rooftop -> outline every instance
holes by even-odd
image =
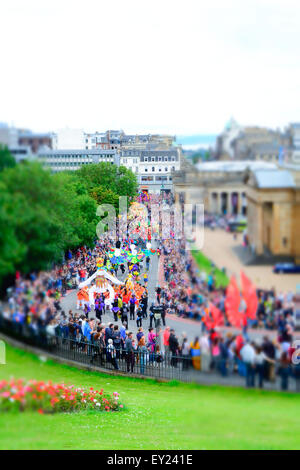
[[[237,161],[217,161],[201,162],[196,165],[197,170],[203,172],[243,172],[248,168],[253,171],[261,169],[265,169],[269,170],[273,169],[277,169],[277,165],[274,163],[259,161],[245,160]]]
[[[40,156],[63,155],[90,155],[109,154],[113,155],[116,154],[116,150],[110,150],[104,149],[98,148],[100,149],[72,149],[68,150],[68,149],[41,150],[40,150],[39,154]]]
[[[259,170],[253,171],[256,182],[258,188],[295,188],[296,186],[294,179],[291,173],[286,170],[281,170],[275,169],[277,170]]]

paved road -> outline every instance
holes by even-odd
[[[180,338],[184,332],[191,342],[196,336],[201,336],[202,330],[201,323],[192,320],[179,318],[172,315],[167,315],[166,324],[175,330],[176,333]],[[148,305],[150,306],[151,302],[155,300],[155,291],[158,281],[158,257],[155,253],[151,258],[149,274],[149,280],[148,284],[149,298]],[[66,295],[62,300],[62,306],[66,313],[71,309],[74,312],[80,313],[81,311],[76,309],[76,291],[72,291]],[[252,339],[260,340],[264,334],[268,334],[270,338],[275,338],[277,333],[263,330],[250,330],[249,334]],[[107,324],[114,321],[113,316],[111,312],[107,312],[103,317],[103,323]],[[129,320],[129,330],[136,334],[137,331],[136,321]],[[143,320],[143,327],[145,331],[150,327],[149,316],[148,319]],[[224,331],[230,331],[234,333],[238,333],[238,330],[234,328],[224,328]],[[120,279],[124,279],[125,276],[120,276]],[[121,327],[121,322],[119,319],[118,323]],[[300,337],[299,331],[296,336]],[[142,272],[146,271],[144,268]]]

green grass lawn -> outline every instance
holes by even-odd
[[[229,280],[225,273],[221,270],[216,267],[213,267],[211,262],[201,251],[197,250],[192,250],[192,254],[200,269],[208,274],[212,272],[214,273],[216,282],[216,287],[225,287],[229,284]]]
[[[48,361],[43,363],[38,357],[7,346],[7,365],[0,365],[0,377],[7,379],[13,376],[19,378],[49,380],[87,387],[102,388],[110,392],[117,391],[121,393],[121,400],[126,406],[125,411],[112,413],[98,412],[85,412],[69,414],[43,415],[36,413],[3,413],[0,417],[0,449],[178,449],[299,449],[300,430],[299,425],[300,396],[293,394],[229,388],[203,386],[173,383],[158,383],[154,381],[112,376],[80,370]]]

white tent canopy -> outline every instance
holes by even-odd
[[[102,269],[101,269],[99,270],[98,270],[91,276],[85,281],[79,284],[79,287],[80,289],[91,284],[92,281],[97,277],[102,276],[114,284],[119,285],[124,285],[124,282],[121,281],[116,278],[116,277]]]

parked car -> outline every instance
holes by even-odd
[[[277,263],[273,268],[273,272],[276,273],[299,273],[300,275],[300,265],[297,265],[293,263]]]

